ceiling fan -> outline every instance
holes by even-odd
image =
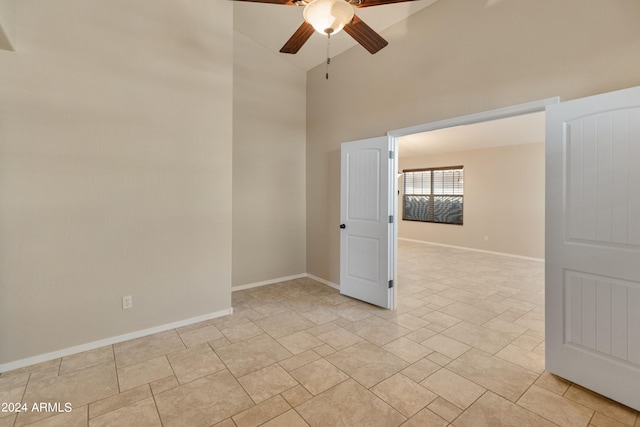
[[[358,17],[354,14],[354,8],[361,8],[410,1],[414,0],[235,0],[291,6],[304,6],[303,16],[305,20],[280,50],[281,53],[296,54],[313,33],[314,30],[329,37],[342,29],[373,55],[389,43]]]

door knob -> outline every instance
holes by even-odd
[[[346,224],[340,224],[340,229],[345,229],[346,228]]]

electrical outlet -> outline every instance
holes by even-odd
[[[133,305],[132,296],[123,296],[122,301],[122,308],[123,310],[127,309],[131,309]]]

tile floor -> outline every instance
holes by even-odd
[[[222,426],[458,426],[640,426],[639,413],[544,372],[543,263],[408,242],[400,242],[399,308],[394,311],[383,310],[340,295],[336,290],[306,278],[233,293],[234,315],[144,337],[0,375],[0,402],[60,402],[59,412],[0,413],[0,427],[11,426]],[[64,412],[66,402],[71,404],[72,411]]]

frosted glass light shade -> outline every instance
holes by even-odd
[[[354,13],[353,7],[344,0],[314,0],[306,6],[303,12],[304,19],[312,25],[316,31],[322,34],[334,34],[338,32],[349,22],[353,19]]]

